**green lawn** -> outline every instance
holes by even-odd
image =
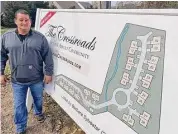
[[[9,28],[3,28],[2,26],[1,30],[1,34],[5,33],[8,29]]]

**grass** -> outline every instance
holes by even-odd
[[[8,29],[8,28],[1,27],[1,34],[5,33]]]
[[[9,62],[7,62],[6,65],[5,72],[4,72],[7,77],[10,78],[11,76],[10,77],[11,73],[10,66],[9,67]]]

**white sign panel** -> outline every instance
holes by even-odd
[[[178,57],[178,36],[177,32],[178,16],[178,11],[166,10],[143,10],[143,14],[141,10],[132,10],[131,13],[126,10],[113,11],[103,10],[56,10],[48,9],[46,10],[38,10],[36,20],[36,30],[44,34],[48,40],[53,53],[54,67],[54,76],[53,83],[46,85],[46,90],[52,97],[74,120],[87,134],[159,134],[178,133],[177,126],[178,114],[178,107],[174,105],[177,100],[178,88],[177,84],[178,80],[177,70],[178,66],[176,58]]]

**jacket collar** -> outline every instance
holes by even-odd
[[[31,28],[28,34],[27,32],[27,36],[33,35],[32,34],[32,30]],[[18,36],[19,34],[18,29],[16,27],[15,32]]]

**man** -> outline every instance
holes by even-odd
[[[47,84],[51,82],[52,80],[53,68],[53,64],[52,53],[50,49],[46,38],[40,33],[36,31],[31,29],[31,20],[29,15],[27,11],[23,10],[19,10],[15,13],[15,17],[14,21],[17,26],[18,27],[14,30],[6,33],[2,35],[1,42],[1,68],[0,81],[2,86],[6,85],[7,79],[4,74],[4,70],[6,65],[6,61],[9,59],[10,66],[11,70],[12,84],[14,100],[14,121],[16,125],[16,130],[18,134],[22,134],[25,133],[27,124],[27,116],[28,116],[26,104],[27,91],[29,87],[34,101],[33,103],[34,109],[35,118],[36,116],[39,121],[44,121],[44,116],[42,112],[43,94],[43,82]],[[45,63],[44,72],[43,69],[43,61]]]

